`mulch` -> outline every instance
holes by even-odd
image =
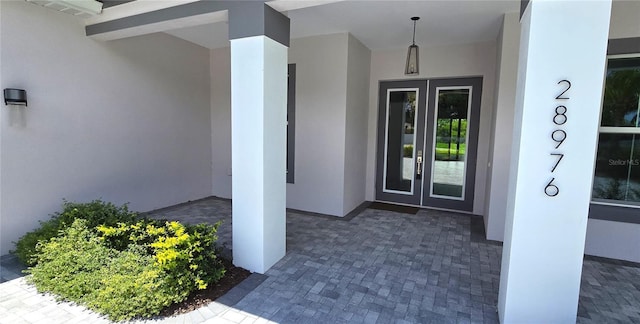
[[[174,304],[168,307],[161,312],[159,316],[168,317],[186,313],[207,305],[222,296],[245,279],[251,275],[251,272],[243,268],[237,267],[228,259],[221,258],[221,259],[226,270],[224,277],[214,284],[203,290],[198,290],[194,292],[184,301],[180,303]]]

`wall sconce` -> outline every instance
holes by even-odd
[[[7,88],[8,89],[4,89],[4,97],[5,105],[22,105],[27,106],[27,98],[26,91],[21,89],[17,89]]]

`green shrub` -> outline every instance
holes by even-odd
[[[174,286],[154,265],[152,258],[129,251],[118,252],[118,257],[114,258],[108,267],[97,273],[96,277],[101,277],[103,286],[91,294],[85,301],[87,307],[106,315],[111,319],[117,321],[126,320],[136,317],[147,317],[159,314],[161,310],[175,302],[181,302],[184,298],[184,294],[173,294]]]
[[[101,240],[107,246],[116,250],[120,250],[136,248],[140,253],[152,257],[157,268],[161,270],[174,281],[179,284],[177,294],[182,294],[186,287],[187,294],[196,289],[205,289],[208,282],[214,282],[220,279],[224,274],[224,269],[216,254],[217,229],[221,222],[211,225],[202,224],[187,226],[175,221],[162,223],[158,221],[142,220],[136,223],[130,224],[120,223],[116,226],[97,226]]]
[[[109,266],[108,262],[116,255],[101,244],[96,234],[88,229],[86,220],[78,219],[69,227],[63,231],[63,235],[52,238],[48,241],[38,245],[37,265],[27,270],[31,275],[28,279],[41,291],[48,291],[70,300],[79,301],[100,288],[100,278],[94,274]]]
[[[30,266],[35,265],[35,261],[34,256],[36,252],[36,245],[40,242],[47,241],[59,235],[59,231],[72,224],[74,220],[79,218],[87,220],[87,226],[91,228],[102,224],[111,226],[121,222],[131,222],[136,219],[137,214],[129,211],[127,205],[119,206],[99,200],[95,200],[88,203],[76,203],[63,201],[63,211],[53,214],[49,220],[40,222],[40,228],[26,234],[16,242],[16,250],[13,251],[22,262]]]
[[[177,222],[167,222],[148,220],[90,227],[88,220],[77,218],[69,227],[61,230],[59,235],[37,245],[35,265],[29,269],[29,279],[39,291],[55,293],[61,299],[68,300],[84,305],[117,321],[156,315],[165,307],[185,299],[195,290],[204,288],[223,277],[225,270],[215,254],[218,224],[185,226]]]
[[[49,221],[40,221],[40,227],[32,232],[28,232],[15,243],[16,247],[15,251],[10,251],[17,256],[20,261],[29,266],[35,265],[35,261],[34,256],[36,252],[36,246],[39,242],[48,240],[58,235],[58,233],[61,227],[59,222],[55,219],[50,219]]]

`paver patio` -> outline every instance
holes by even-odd
[[[251,290],[240,291],[241,296],[225,296],[217,302],[188,314],[156,321],[170,323],[255,323],[271,321],[281,323],[420,323],[474,322],[497,323],[496,309],[502,245],[484,240],[482,218],[440,211],[423,210],[410,214],[371,209],[366,209],[352,217],[338,218],[292,211],[287,212],[287,255],[258,280],[259,285]],[[640,264],[588,257],[584,261],[578,316],[578,323],[640,323]],[[56,304],[51,297],[42,297],[19,279],[0,284],[0,323],[34,323],[38,320],[48,323],[66,323],[70,319],[96,323],[105,321],[91,312],[81,311],[79,316],[68,309],[68,304]],[[225,221],[219,230],[220,244],[231,246],[231,203],[225,200],[210,198],[153,212],[150,216],[180,220],[191,223]]]

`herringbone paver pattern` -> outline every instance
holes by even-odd
[[[355,217],[345,220],[296,212],[287,212],[287,255],[256,282],[260,284],[243,298],[236,293],[227,305],[214,303],[188,314],[150,322],[175,323],[264,323],[270,321],[283,323],[497,323],[496,308],[502,245],[483,240],[482,219],[471,216],[422,209],[415,215],[368,209]],[[587,257],[584,263],[577,323],[640,323],[640,266],[634,263]],[[18,279],[0,285],[0,323],[67,323],[69,319],[89,323],[105,322],[103,318],[84,310],[75,315],[49,297],[41,296]],[[220,243],[231,248],[231,205],[229,201],[211,198],[156,211],[148,215],[192,223],[225,221],[219,230]]]

